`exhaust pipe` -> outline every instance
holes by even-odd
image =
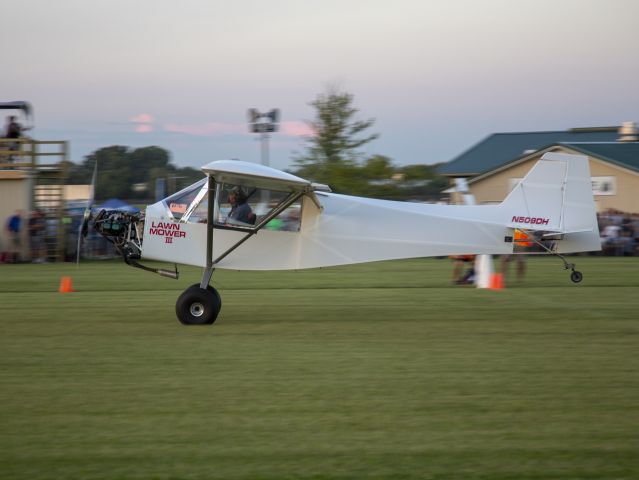
[[[171,271],[163,269],[157,269],[155,272],[160,275],[169,278],[177,280],[179,277],[179,273],[177,270],[173,271]]]

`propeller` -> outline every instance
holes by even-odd
[[[77,255],[76,260],[76,265],[79,266],[80,259],[81,245],[83,239],[87,236],[88,232],[88,228],[91,217],[91,210],[94,204],[96,180],[97,178],[97,161],[96,159],[94,166],[90,188],[89,199],[87,206],[83,214],[83,218],[80,226],[78,230]]]

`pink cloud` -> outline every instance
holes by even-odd
[[[196,124],[179,124],[172,123],[164,125],[164,130],[169,132],[184,133],[191,135],[202,136],[210,136],[230,134],[244,133],[248,131],[248,127],[246,125],[234,124],[212,123]]]
[[[153,129],[152,125],[146,124],[139,124],[135,126],[135,131],[139,133],[148,133],[153,131]]]
[[[142,113],[133,116],[129,118],[129,121],[135,123],[153,123],[155,118],[151,115],[146,113]]]
[[[170,123],[164,124],[163,129],[168,132],[181,133],[197,136],[212,136],[232,134],[250,134],[249,129],[247,124],[237,124],[227,123],[209,122],[198,124],[186,124]],[[278,132],[274,134],[274,138],[280,135],[291,137],[295,137],[312,135],[313,131],[306,123],[299,121],[285,121],[280,124],[280,128]]]
[[[297,121],[286,121],[281,123],[281,133],[288,136],[308,136],[314,133],[311,127],[307,124],[303,122]]]

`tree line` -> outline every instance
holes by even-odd
[[[124,146],[110,146],[99,149],[87,156],[81,164],[69,164],[67,184],[90,184],[95,163],[98,162],[98,178],[95,195],[97,199],[104,200],[110,198],[117,198],[131,200],[148,200],[154,197],[155,184],[157,179],[164,179],[169,194],[199,180],[203,177],[201,170],[189,167],[177,167],[171,162],[170,152],[160,147],[152,146],[134,149]]]
[[[392,199],[437,200],[448,181],[436,173],[436,165],[417,164],[397,167],[389,157],[378,154],[367,157],[360,152],[360,148],[378,138],[378,133],[368,133],[374,123],[374,119],[361,120],[357,118],[359,111],[355,108],[353,95],[333,87],[329,87],[310,104],[314,110],[314,119],[307,123],[313,133],[305,138],[304,151],[296,155],[291,173],[310,180],[328,185],[337,193]],[[171,161],[169,152],[161,147],[153,146],[134,149],[123,146],[109,146],[98,150],[87,156],[80,165],[70,164],[68,184],[85,184],[90,182],[95,162],[99,164],[99,179],[96,191],[96,198],[148,199],[153,197],[156,179],[165,179],[169,194],[202,178],[201,170],[189,167],[177,167]]]

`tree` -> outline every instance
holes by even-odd
[[[390,158],[382,155],[374,155],[365,161],[362,167],[362,172],[365,177],[370,180],[381,180],[390,179],[395,172],[395,168]]]
[[[353,179],[350,171],[356,167],[359,156],[359,148],[377,138],[379,134],[365,134],[364,132],[373,125],[375,119],[361,120],[354,119],[358,111],[353,105],[353,95],[348,93],[339,91],[335,86],[329,86],[326,92],[318,95],[315,101],[310,104],[316,111],[314,120],[307,123],[314,133],[307,139],[308,143],[305,154],[295,159],[295,163],[301,167],[297,173],[319,182],[328,183],[338,191],[344,185],[344,180],[349,179],[348,183],[352,183]]]
[[[144,147],[132,150],[125,146],[112,146],[99,149],[87,156],[80,165],[71,164],[67,181],[70,184],[85,184],[90,183],[95,162],[98,161],[98,179],[96,187],[96,199],[103,200],[114,197],[124,199],[148,199],[153,196],[156,178],[165,178],[171,190],[169,194],[202,178],[202,172],[189,167],[178,168],[170,162],[170,153],[166,150],[157,146]],[[146,191],[136,191],[132,188],[134,184],[146,184]]]

